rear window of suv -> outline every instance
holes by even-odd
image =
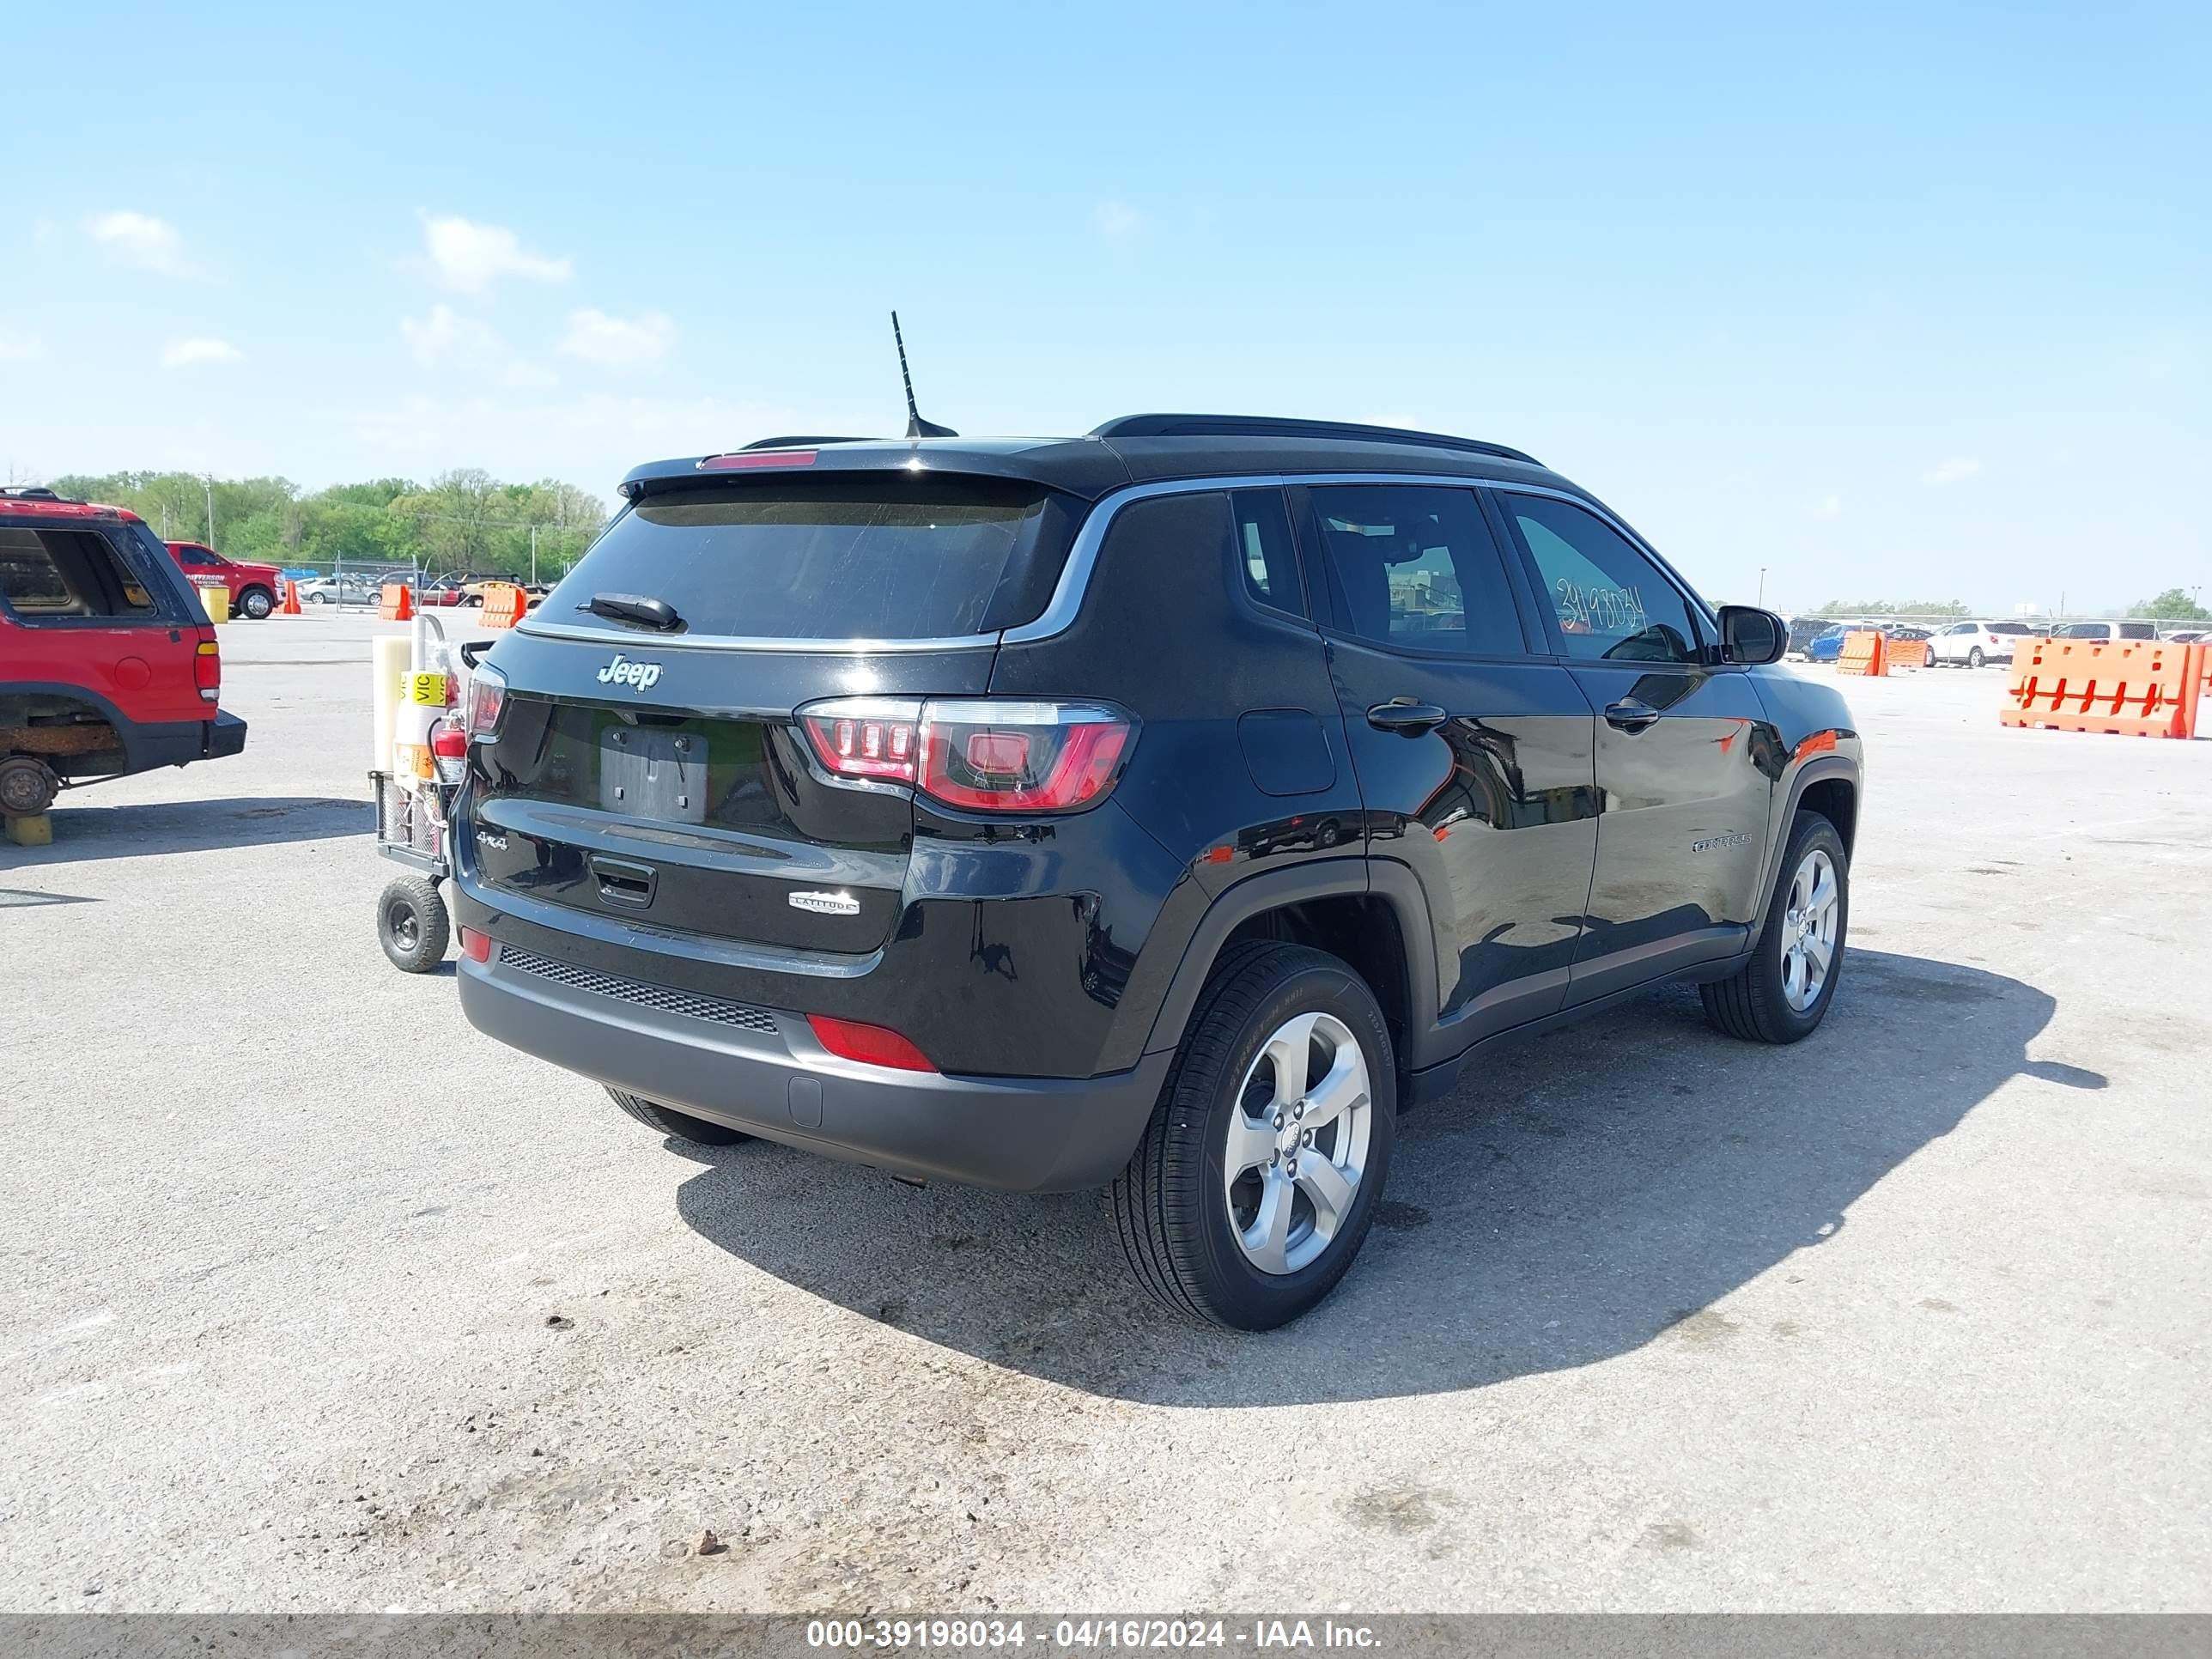
[[[1031,620],[1042,611],[1065,558],[1074,514],[1042,487],[981,479],[920,478],[888,473],[852,478],[692,487],[649,495],[613,522],[536,613],[547,623],[609,626],[587,609],[594,594],[619,593],[659,599],[674,607],[687,634],[726,637],[825,641],[941,639],[981,634]]]
[[[24,622],[154,616],[159,609],[157,601],[100,532],[89,529],[0,526],[0,599]]]

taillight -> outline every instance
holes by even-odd
[[[817,1039],[828,1052],[841,1058],[902,1070],[930,1072],[937,1069],[906,1036],[884,1027],[810,1014],[807,1021]]]
[[[818,704],[801,711],[802,724],[823,766],[842,776],[915,782],[921,707],[914,702],[851,697]]]
[[[194,680],[201,699],[210,704],[219,701],[221,674],[219,645],[212,639],[200,641],[196,647],[193,662]]]
[[[1112,711],[1087,704],[982,701],[931,702],[925,709],[922,789],[933,798],[955,806],[981,811],[1050,811],[1078,809],[1103,798],[1115,781],[1131,733],[1131,724]]]
[[[503,707],[507,686],[502,674],[488,664],[481,663],[472,671],[470,681],[465,732],[468,741],[495,741],[497,726]]]
[[[465,774],[469,738],[465,730],[449,715],[440,718],[431,727],[428,746],[440,781],[449,784],[461,782]]]
[[[799,711],[801,726],[822,765],[836,775],[911,784],[943,805],[978,811],[1044,812],[1075,811],[1094,804],[1110,792],[1131,745],[1135,726],[1116,709],[1085,703],[981,699],[919,701],[851,697],[814,704]]]
[[[459,931],[463,954],[469,959],[482,963],[489,961],[492,942],[489,935],[463,925]]]

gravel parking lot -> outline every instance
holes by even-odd
[[[1382,1224],[1342,1291],[1297,1328],[1256,1339],[1168,1323],[1133,1291],[1097,1200],[916,1188],[773,1146],[677,1151],[617,1114],[596,1087],[481,1039],[459,1018],[452,978],[394,973],[374,939],[368,714],[367,621],[313,617],[226,628],[226,703],[253,726],[244,757],[88,791],[56,811],[51,849],[0,848],[7,1017],[0,1024],[0,1609],[2201,1609],[2211,1606],[2212,1133],[2212,746],[2000,729],[2001,674],[1938,672],[1850,687],[1869,755],[1849,964],[1831,1020],[1799,1048],[1762,1051],[1709,1033],[1692,992],[1670,991],[1507,1054],[1407,1123]]]

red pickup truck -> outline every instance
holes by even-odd
[[[258,621],[266,618],[274,610],[282,589],[281,571],[275,566],[231,560],[201,544],[171,541],[166,544],[170,556],[195,583],[218,578],[228,591],[230,614]]]
[[[240,752],[246,723],[218,709],[222,665],[216,635],[195,590],[144,522],[130,511],[62,499],[48,489],[0,489],[0,814],[27,817],[45,811],[60,788]]]

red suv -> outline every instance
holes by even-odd
[[[282,590],[282,572],[275,566],[232,560],[198,543],[173,542],[166,544],[169,555],[195,583],[219,579],[228,592],[231,614],[255,620],[265,619],[273,611]]]
[[[193,587],[143,520],[126,510],[65,500],[44,489],[0,489],[0,812],[18,817],[44,811],[60,788],[241,751],[246,723],[219,710],[220,659],[215,632]]]

